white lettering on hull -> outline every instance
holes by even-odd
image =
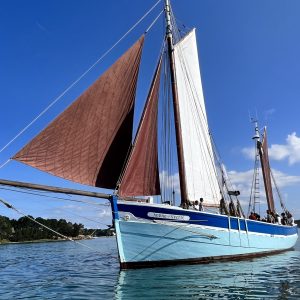
[[[188,216],[178,215],[170,214],[158,213],[152,212],[148,212],[147,215],[149,217],[161,219],[179,220],[186,221],[190,220],[190,217]]]

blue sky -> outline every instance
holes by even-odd
[[[268,126],[271,164],[288,208],[295,214],[296,218],[300,218],[300,205],[298,199],[300,192],[300,130],[299,126],[300,68],[300,2],[296,0],[172,0],[173,8],[176,18],[190,28],[196,26],[203,86],[209,123],[220,153],[232,180],[241,191],[244,199],[248,199],[253,163],[251,157],[253,127],[249,121],[249,114],[258,115],[261,127]],[[0,2],[0,83],[1,99],[0,122],[0,149],[6,144],[87,69],[129,29],[156,1],[152,0],[84,1],[80,0],[68,1],[18,1],[13,0]],[[108,207],[85,205],[0,190],[0,196],[13,204],[23,212],[35,216],[62,218],[83,223],[90,227],[102,226],[97,222],[110,223]],[[162,9],[162,3],[97,66],[26,132],[0,154],[0,163],[4,162],[20,149],[78,96],[124,51],[140,36]],[[163,23],[161,18],[147,35],[142,64],[137,99],[144,101],[162,40]],[[0,178],[80,188],[80,186],[53,177],[12,161],[0,170]],[[1,206],[0,214],[18,218],[18,215]],[[140,104],[136,110],[136,119],[142,110]],[[92,220],[78,217],[85,216]]]

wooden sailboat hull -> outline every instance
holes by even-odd
[[[291,248],[295,245],[298,235],[296,226],[284,226],[220,215],[183,209],[164,205],[148,204],[118,203],[119,218],[115,222],[121,269],[134,268],[193,263],[205,263],[222,260],[235,260],[244,258],[271,254],[281,252]]]

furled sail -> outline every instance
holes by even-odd
[[[180,119],[182,132],[183,150],[186,178],[186,184],[188,200],[204,199],[204,205],[213,206],[218,205],[220,200],[220,190],[217,177],[211,141],[208,127],[199,66],[195,30],[193,30],[176,44],[174,49],[175,61],[176,78],[179,102]]]
[[[157,133],[157,123],[158,103],[160,79],[161,64],[161,60],[160,58],[151,86],[139,126],[130,156],[121,181],[119,191],[119,195],[123,197],[130,196],[160,195],[159,173],[158,166]]]
[[[273,196],[272,186],[270,170],[270,166],[269,162],[268,151],[267,137],[266,128],[264,130],[263,138],[262,142],[258,141],[257,145],[259,152],[262,170],[264,182],[267,201],[269,210],[270,210],[275,213],[275,208]]]
[[[115,188],[118,179],[122,169],[131,144],[132,134],[134,102],[139,68],[144,37],[144,35],[100,77],[72,104],[12,158],[16,160],[52,174],[78,183],[106,188]]]

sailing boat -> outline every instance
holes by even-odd
[[[12,158],[38,169],[74,182],[114,190],[112,194],[107,194],[49,187],[1,180],[1,184],[27,187],[39,189],[108,199],[111,204],[113,224],[115,228],[121,269],[171,265],[183,263],[197,263],[257,256],[280,252],[292,248],[298,238],[296,225],[275,223],[276,210],[273,199],[266,133],[261,140],[257,127],[255,139],[262,167],[270,217],[269,222],[250,219],[244,216],[237,197],[240,193],[229,188],[224,168],[218,163],[209,130],[201,82],[195,30],[194,29],[175,42],[169,0],[165,0],[166,33],[165,46],[159,59],[136,135],[132,143],[134,105],[141,55],[145,37],[143,36],[128,50],[72,104]],[[161,203],[153,203],[149,197],[163,194],[159,174],[158,145],[158,104],[162,69],[166,61],[169,65],[170,85],[173,100],[174,124],[179,175],[181,204],[177,207],[173,200],[162,198]]]

